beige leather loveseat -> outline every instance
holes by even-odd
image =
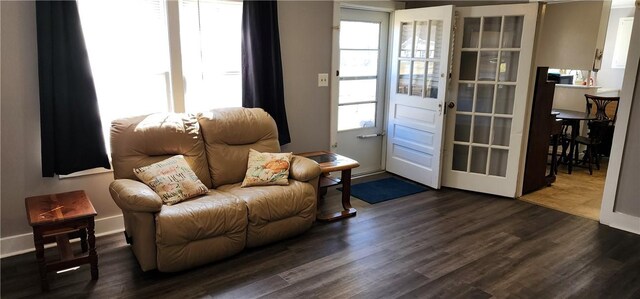
[[[293,155],[288,186],[269,186],[239,187],[247,169],[248,152],[250,148],[263,152],[280,152],[276,124],[272,118],[262,109],[230,108],[217,110],[197,115],[190,114],[162,113],[116,120],[112,123],[111,132],[112,159],[115,180],[110,186],[110,192],[115,202],[123,211],[127,239],[143,271],[154,269],[165,272],[179,271],[221,259],[237,253],[244,248],[263,245],[299,234],[310,228],[315,219],[317,183],[320,170],[316,163],[306,158]],[[151,189],[136,178],[132,169],[155,163],[178,154],[183,156],[197,176],[209,189],[209,193],[172,205],[163,205],[160,197]]]

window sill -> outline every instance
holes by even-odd
[[[79,177],[98,174],[104,173],[108,173],[113,172],[113,170],[100,167],[99,168],[95,168],[76,172],[66,175],[58,175],[59,180],[60,180]]]

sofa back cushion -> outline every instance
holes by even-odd
[[[250,148],[262,152],[280,152],[276,123],[270,115],[260,108],[222,108],[199,114],[198,118],[203,136],[212,184],[214,188],[222,185],[236,183],[243,181],[247,169],[248,155]]]
[[[182,155],[202,183],[209,188],[212,188],[203,141],[196,115],[192,114],[166,113],[158,113],[149,115],[119,119],[112,122],[111,129],[111,153],[115,179],[129,179],[138,180],[132,169],[156,163],[176,155]]]

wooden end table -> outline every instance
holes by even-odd
[[[319,151],[296,154],[317,161],[321,169],[322,174],[319,180],[318,193],[318,205],[326,193],[328,187],[342,184],[342,205],[344,210],[339,212],[326,214],[319,214],[316,220],[323,221],[333,221],[355,216],[357,211],[351,205],[350,201],[351,191],[351,169],[358,167],[359,163],[353,159],[334,153],[326,151]],[[330,177],[329,173],[334,171],[341,171],[341,179]]]
[[[83,190],[30,197],[25,199],[26,208],[29,224],[33,229],[34,240],[38,265],[41,278],[41,286],[43,291],[48,291],[47,272],[62,270],[88,263],[90,264],[92,280],[98,280],[98,259],[95,247],[94,218],[97,214],[93,206]],[[55,261],[47,262],[44,256],[44,244],[56,242],[60,259]],[[74,256],[68,239],[79,237],[83,254],[79,256]]]

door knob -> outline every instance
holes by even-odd
[[[453,109],[455,107],[455,103],[454,102],[450,102],[448,105],[448,108]]]

